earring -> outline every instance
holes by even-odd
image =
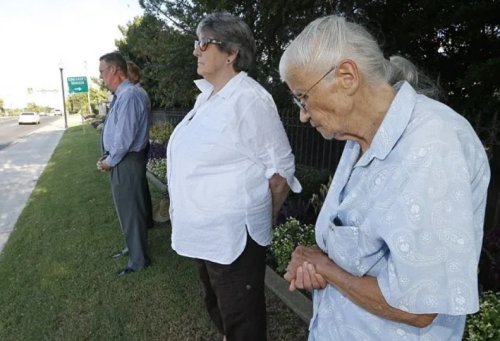
[[[227,63],[231,63],[231,60],[229,59],[227,59]]]

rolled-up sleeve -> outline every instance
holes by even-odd
[[[256,98],[246,106],[242,119],[238,127],[238,133],[239,137],[242,141],[247,154],[265,167],[265,175],[268,180],[275,174],[278,174],[286,180],[288,185],[293,192],[297,193],[301,192],[302,188],[295,176],[295,159],[286,133],[275,106],[273,102],[264,98]]]

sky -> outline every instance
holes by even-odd
[[[104,54],[116,50],[115,40],[123,37],[117,26],[124,26],[143,13],[138,0],[0,0],[0,96],[6,108],[23,108],[29,102],[62,109],[61,76],[59,66],[62,62],[66,97],[68,93],[66,77],[88,76],[98,77],[99,57]],[[28,93],[28,88],[33,88],[32,94]]]

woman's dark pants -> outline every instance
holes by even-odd
[[[205,303],[210,317],[221,333],[225,335],[228,341],[266,341],[266,309],[264,289],[266,247],[258,245],[247,233],[247,243],[243,252],[232,264],[224,265],[196,258],[200,277],[204,289]]]

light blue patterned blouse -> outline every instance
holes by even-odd
[[[478,311],[477,267],[481,248],[486,197],[490,174],[488,161],[482,144],[467,121],[447,106],[416,93],[408,83],[399,83],[399,90],[369,149],[358,159],[360,149],[357,143],[348,141],[316,224],[316,242],[334,262],[355,276],[369,275],[375,277],[386,300],[391,306],[413,313],[439,313],[433,323],[422,329],[380,318],[354,304],[331,285],[313,293],[314,311],[310,326],[309,340],[461,340],[465,322],[465,315]]]

